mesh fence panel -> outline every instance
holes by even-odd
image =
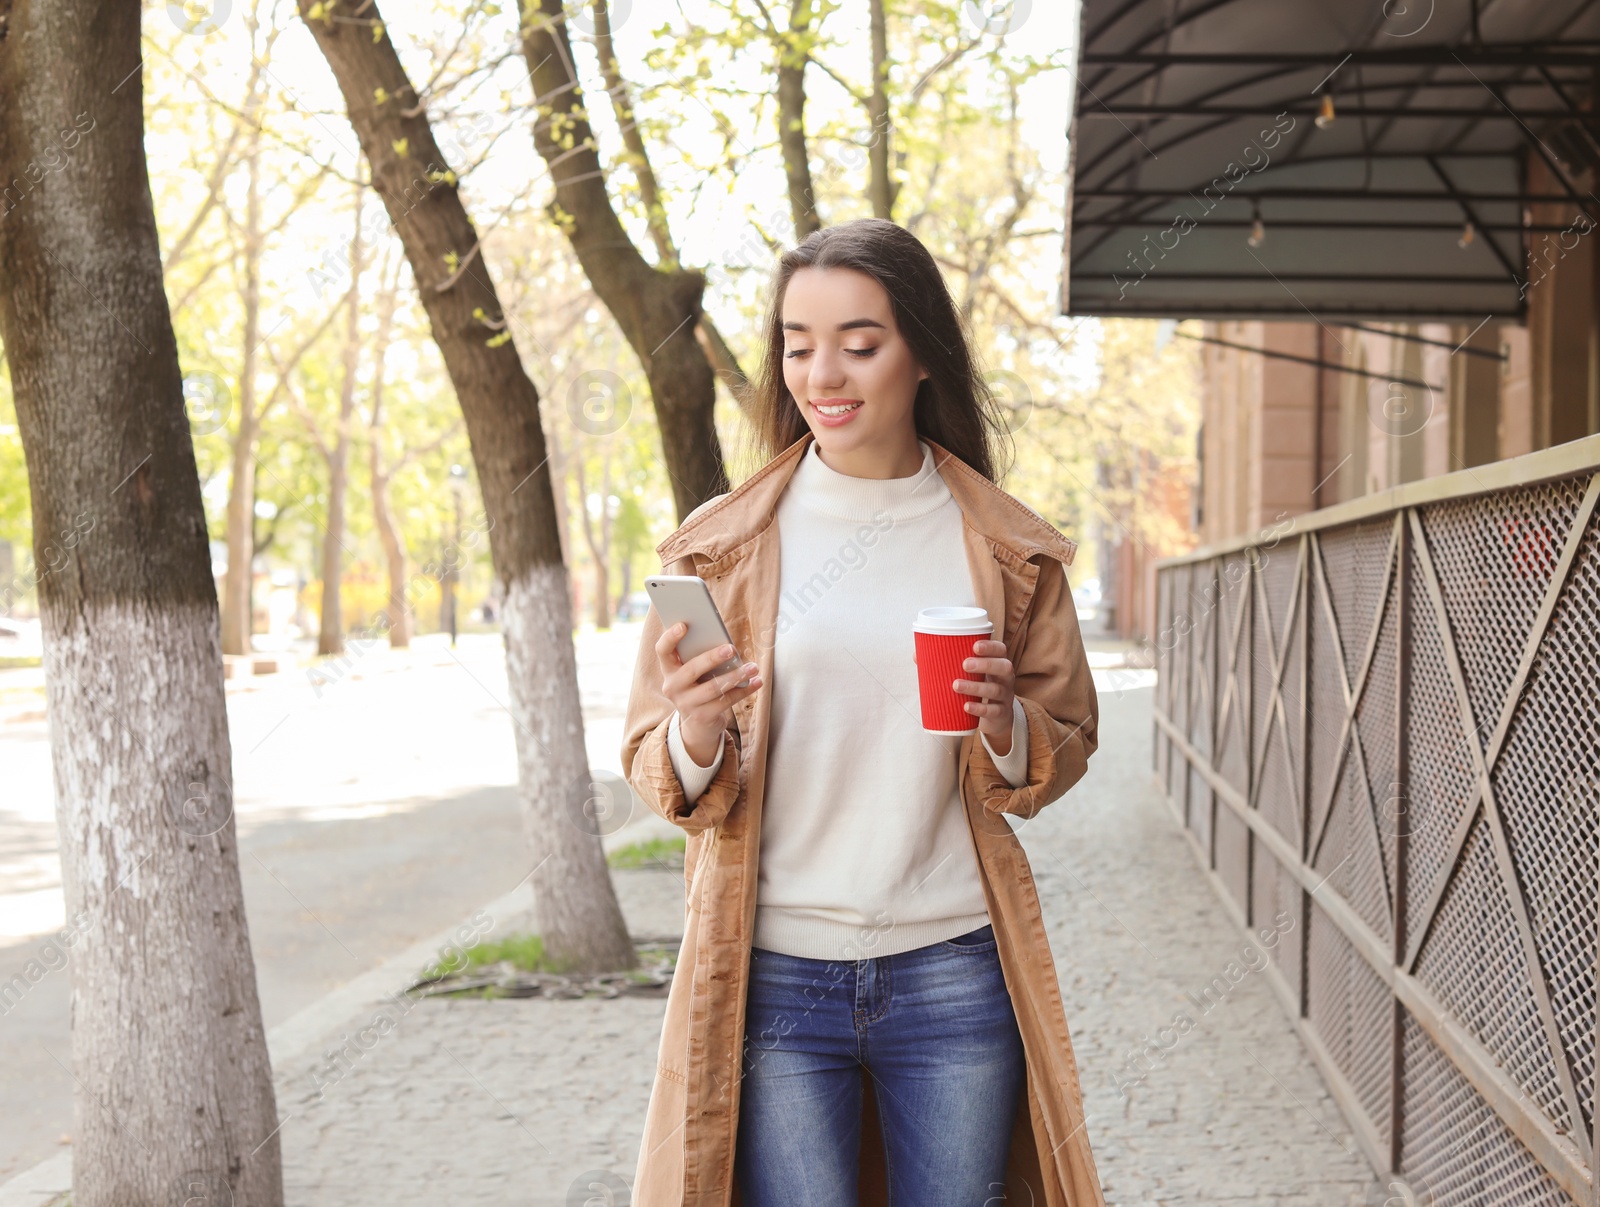
[[[1176,767],[1163,780],[1228,895],[1259,929],[1282,917],[1296,922],[1270,954],[1275,974],[1305,999],[1307,1020],[1350,1093],[1340,1103],[1383,1143],[1398,1093],[1399,1170],[1429,1204],[1569,1204],[1563,1188],[1592,1181],[1600,906],[1600,520],[1593,469],[1548,481],[1444,500],[1312,532],[1298,544],[1237,550],[1161,567],[1163,616],[1186,605],[1194,614],[1190,645],[1175,644],[1161,674],[1187,680],[1188,731],[1201,765]],[[1370,959],[1400,943],[1397,976],[1460,1028],[1433,1040],[1396,1001]],[[1546,1169],[1506,1122],[1565,1134],[1577,1152]],[[1286,867],[1252,836],[1239,813],[1252,808],[1306,863]],[[1497,1114],[1462,1071],[1477,1063],[1501,1088]],[[1394,1087],[1394,1017],[1399,1011],[1402,1040],[1399,1087]],[[1309,887],[1331,902],[1300,913]],[[1173,695],[1157,690],[1158,710],[1171,722]],[[1403,881],[1404,917],[1397,938],[1393,914]],[[1409,640],[1399,643],[1403,591]],[[1487,801],[1477,759],[1487,766]]]
[[[1465,1024],[1558,1127],[1571,1128],[1561,1096],[1554,1062],[1542,1027],[1507,892],[1495,860],[1489,828],[1479,816],[1416,964],[1416,975]]]
[[[1180,603],[1180,611],[1175,620],[1177,640],[1171,671],[1172,679],[1168,701],[1169,714],[1180,733],[1187,734],[1189,727],[1191,688],[1195,655],[1194,616],[1190,596],[1190,584],[1195,567],[1182,567],[1173,577],[1173,595]]]
[[[1366,773],[1369,797],[1383,860],[1370,868],[1371,890],[1382,907],[1380,933],[1389,935],[1396,873],[1396,822],[1401,810],[1398,777],[1398,743],[1396,686],[1399,666],[1397,580],[1392,577],[1369,670],[1358,705],[1356,730],[1360,737],[1362,758]]]
[[[1393,827],[1387,822],[1393,811],[1396,740],[1394,730],[1396,610],[1389,606],[1382,615],[1376,649],[1357,704],[1351,751],[1343,772],[1344,789],[1335,820],[1344,827],[1349,861],[1334,874],[1351,902],[1378,935],[1388,938],[1391,933],[1391,886],[1393,873]],[[1381,656],[1387,645],[1388,658]]]
[[[1365,1115],[1381,1134],[1389,1127],[1392,1029],[1390,1021],[1393,1000],[1386,986],[1315,902],[1310,911],[1308,1010],[1310,1020],[1339,1070],[1355,1092]]]
[[[1248,760],[1250,749],[1249,716],[1250,645],[1247,639],[1251,585],[1248,557],[1241,554],[1223,559],[1219,597],[1218,700],[1217,768],[1225,780],[1241,794],[1249,794]]]
[[[1570,479],[1497,494],[1489,504],[1482,498],[1451,501],[1419,510],[1461,662],[1473,711],[1479,723],[1494,724],[1555,569],[1564,539],[1575,518],[1586,482]]]
[[[1381,936],[1389,934],[1389,916],[1381,869],[1382,855],[1378,831],[1365,784],[1351,759],[1345,766],[1319,854],[1313,865],[1332,887],[1353,906],[1372,930]]]
[[[1267,950],[1269,958],[1293,994],[1298,998],[1301,979],[1300,956],[1303,943],[1300,927],[1301,891],[1292,874],[1258,843],[1252,865],[1252,909],[1253,929],[1258,936],[1264,928],[1278,931],[1278,937]]]
[[[1215,690],[1213,650],[1213,631],[1217,623],[1218,598],[1215,571],[1210,564],[1196,566],[1190,585],[1189,598],[1192,620],[1190,646],[1191,658],[1188,732],[1193,740],[1197,738],[1206,742],[1209,752],[1211,739],[1210,729],[1214,723],[1212,697]]]
[[[1214,747],[1213,726],[1213,697],[1215,689],[1214,637],[1217,623],[1218,589],[1214,563],[1206,562],[1195,565],[1189,595],[1191,612],[1194,617],[1190,642],[1192,649],[1189,739],[1199,753],[1209,759]]]
[[[1189,828],[1194,831],[1201,844],[1208,848],[1210,840],[1212,805],[1212,789],[1199,768],[1191,768],[1186,818]]]
[[[1309,575],[1307,580],[1308,602],[1308,697],[1307,734],[1309,769],[1309,831],[1313,836],[1321,831],[1327,817],[1332,794],[1337,786],[1335,778],[1346,743],[1341,744],[1345,708],[1333,627],[1328,615],[1328,601],[1317,575]]]
[[[1600,639],[1600,521],[1590,520],[1565,590],[1559,599],[1523,691],[1518,695],[1507,739],[1490,775],[1518,878],[1527,897],[1540,965],[1547,979],[1564,1051],[1576,1070],[1586,1131],[1592,1128],[1594,1109],[1597,899],[1597,818],[1600,814]]]
[[[1216,870],[1231,898],[1241,912],[1247,910],[1249,887],[1247,870],[1249,857],[1250,833],[1246,825],[1226,806],[1215,811],[1215,848]]]
[[[1154,642],[1154,660],[1158,678],[1155,693],[1156,706],[1163,715],[1171,715],[1170,696],[1173,678],[1172,656],[1176,639],[1173,597],[1176,574],[1162,573],[1156,576],[1157,631]]]
[[[1275,666],[1288,638],[1293,637],[1291,602],[1298,570],[1291,551],[1279,547],[1262,556],[1257,573],[1263,587],[1256,598],[1267,606],[1257,609],[1252,640],[1252,712],[1260,779],[1257,795],[1258,809],[1275,830],[1298,849],[1300,845],[1298,789],[1293,780],[1290,749],[1291,714],[1275,692]],[[1286,651],[1279,672],[1287,680],[1292,653]]]
[[[1291,634],[1285,655],[1286,665],[1281,681],[1282,710],[1284,721],[1280,754],[1284,761],[1282,773],[1293,803],[1289,809],[1292,832],[1285,835],[1297,850],[1303,850],[1307,810],[1305,778],[1306,762],[1306,662],[1305,585],[1303,582],[1291,623]]]
[[[1402,1019],[1404,1083],[1401,1171],[1419,1192],[1419,1200],[1428,1207],[1484,1207],[1489,1204],[1511,1207],[1575,1207],[1576,1201],[1563,1192],[1414,1019],[1407,1015]]]
[[[1176,746],[1169,743],[1170,748],[1165,776],[1169,798],[1182,806],[1184,800],[1184,787],[1188,772],[1188,765],[1181,752]]]
[[[1407,784],[1407,936],[1415,938],[1436,881],[1450,870],[1444,863],[1451,854],[1451,841],[1472,798],[1477,776],[1466,727],[1462,721],[1434,609],[1418,598],[1410,610],[1410,675],[1406,733],[1409,774]],[[1420,558],[1413,547],[1407,558],[1412,582],[1421,581]]]
[[[1380,603],[1387,564],[1385,554],[1391,539],[1393,520],[1379,519],[1325,533],[1320,541],[1331,601],[1343,642],[1346,673],[1351,684],[1355,682],[1370,631]]]

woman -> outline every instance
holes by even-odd
[[[771,1207],[975,1207],[1000,1202],[1102,1204],[1056,978],[1026,858],[1002,812],[1028,819],[1078,781],[1096,745],[1097,703],[1064,573],[1076,545],[995,485],[990,442],[1006,431],[977,373],[958,316],[931,255],[907,230],[872,218],[821,230],[781,258],[776,278],[757,404],[768,463],[738,488],[701,506],[658,548],[668,572],[705,577],[745,664],[700,684],[698,678],[730,656],[727,647],[684,661],[675,652],[684,630],[648,613],[625,724],[623,768],[645,803],[687,831],[685,936],[668,1006],[633,1198],[642,1207],[695,1203]],[[977,641],[955,686],[978,729],[965,737],[931,735],[921,728],[911,623],[922,606],[981,605],[996,625],[992,640]]]

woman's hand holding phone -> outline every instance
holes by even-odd
[[[654,646],[663,677],[662,690],[680,715],[679,730],[686,751],[697,764],[706,767],[715,757],[734,704],[755,692],[761,685],[756,664],[751,662],[700,683],[699,679],[734,654],[732,645],[724,645],[704,652],[686,662],[679,657],[676,646],[688,631],[687,623],[679,622],[667,628]]]

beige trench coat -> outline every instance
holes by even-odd
[[[1005,813],[1028,819],[1079,781],[1097,744],[1098,703],[1064,569],[1072,562],[1077,544],[936,443],[929,441],[937,469],[962,511],[965,548],[978,604],[999,618],[1029,730],[1028,782],[1012,789],[975,733],[960,740],[958,773],[1003,971],[1026,1050],[1027,1081],[1016,1112],[1004,1202],[1012,1207],[1105,1207],[1085,1127],[1076,1063],[1030,865]],[[684,934],[667,1006],[632,1197],[633,1207],[742,1207],[733,1172],[738,1119],[748,960],[754,921],[770,692],[762,689],[733,706],[730,747],[709,787],[689,807],[667,753],[667,727],[672,714],[653,647],[664,627],[653,607],[644,624],[624,728],[622,763],[627,781],[649,807],[686,831]],[[700,506],[658,547],[665,573],[704,577],[740,654],[758,665],[763,684],[771,684],[779,597],[779,549],[775,510],[788,479],[814,438],[808,433],[735,489]],[[884,1207],[884,1162],[870,1077],[865,1080],[860,1189],[861,1207]]]

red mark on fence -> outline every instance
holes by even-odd
[[[1500,522],[1505,534],[1503,543],[1512,550],[1512,563],[1519,577],[1549,579],[1556,560],[1554,536],[1548,523],[1507,519]]]

